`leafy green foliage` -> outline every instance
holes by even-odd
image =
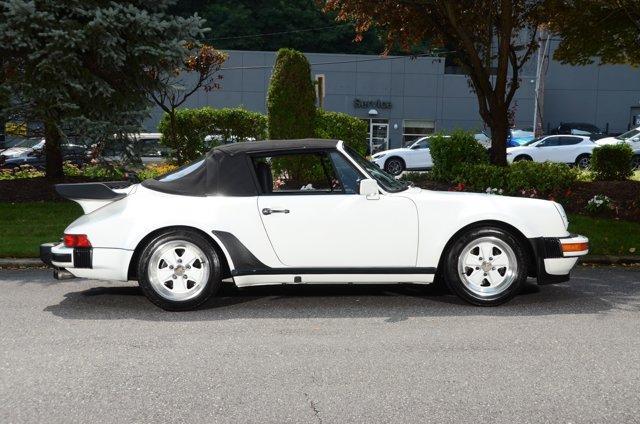
[[[592,154],[590,166],[596,180],[604,181],[613,180],[624,180],[630,177],[633,173],[631,162],[633,155],[633,151],[629,145],[620,143],[622,144],[609,145],[601,146],[594,149]]]
[[[577,171],[564,164],[527,162],[518,162],[508,167],[500,167],[488,164],[468,164],[458,168],[454,181],[466,190],[484,192],[489,188],[502,189],[506,194],[510,194],[529,197],[534,197],[552,195],[561,195],[575,183],[578,175]]]
[[[202,0],[180,1],[172,8],[172,12],[185,16],[195,13],[204,18],[211,30],[206,37],[221,49],[273,51],[286,47],[308,52],[368,54],[379,54],[384,47],[374,28],[365,32],[360,42],[354,42],[354,24],[340,24],[335,22],[336,13],[323,13],[315,0],[260,1],[248,0],[218,0],[214,2]],[[253,36],[259,34],[273,34],[268,36]],[[315,28],[323,28],[320,30],[307,31]]]
[[[273,139],[291,139],[310,138],[315,135],[315,120],[316,116],[315,93],[310,74],[310,66],[308,61],[302,53],[289,49],[279,49],[268,91],[268,98],[267,102],[269,137]]]
[[[555,7],[550,9],[550,18],[551,28],[561,39],[559,46],[554,52],[554,58],[564,63],[583,65],[593,63],[596,58],[602,63],[640,65],[640,50],[638,46],[638,40],[640,36],[640,11],[637,0],[619,0],[615,1],[605,0],[566,0],[554,2]]]
[[[430,151],[433,161],[433,169],[432,171],[434,180],[445,182],[453,182],[459,174],[460,168],[466,164],[484,164],[488,163],[488,157],[486,149],[476,141],[472,134],[464,131],[455,131],[448,137],[442,135],[438,135],[430,138]]]
[[[9,116],[18,115],[44,124],[47,143],[47,176],[62,176],[62,158],[59,147],[64,131],[75,126],[112,124],[108,127],[113,135],[114,127],[133,133],[139,128],[150,104],[149,93],[161,87],[163,82],[156,79],[149,71],[172,73],[187,53],[184,42],[202,37],[204,21],[196,16],[185,18],[166,15],[168,1],[163,0],[151,2],[116,0],[52,0],[30,1],[19,0],[0,2],[0,77],[13,102],[5,113]]]
[[[166,137],[170,129],[170,120],[168,114],[164,114],[159,125],[159,130],[163,135],[161,142],[177,152],[176,157],[180,157],[183,163],[197,158],[220,141],[246,141],[250,139],[260,140],[266,138],[267,128],[267,118],[262,114],[239,108],[230,108],[216,109],[209,107],[194,109],[179,109],[175,111],[175,122],[176,138]],[[210,143],[205,143],[205,137],[211,135],[219,137]]]
[[[367,148],[368,144],[367,139],[368,128],[367,123],[363,120],[344,113],[327,111],[319,108],[316,115],[316,136],[325,139],[336,139],[344,141],[348,145],[362,155],[366,155]]]
[[[562,193],[573,186],[578,177],[578,171],[574,168],[569,167],[568,165],[549,162],[540,163],[525,161],[521,161],[511,165],[508,169],[506,190],[510,193],[526,194],[528,192],[536,192],[540,194]]]

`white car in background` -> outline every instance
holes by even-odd
[[[588,168],[593,149],[599,146],[585,136],[561,135],[542,136],[520,146],[507,148],[507,159],[509,163],[521,161],[550,162],[572,164],[582,168]]]
[[[430,151],[429,139],[434,136],[427,136],[418,139],[407,147],[392,149],[376,153],[372,155],[371,160],[388,173],[395,176],[400,175],[404,170],[415,171],[427,170],[433,168],[433,162]],[[476,141],[486,148],[491,147],[491,141],[489,137],[482,133],[474,134]],[[451,136],[443,136],[448,139]]]
[[[634,150],[640,149],[640,126],[629,131],[617,136],[613,137],[607,137],[594,141],[598,145],[612,145],[621,143],[625,143],[630,145]]]

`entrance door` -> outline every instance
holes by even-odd
[[[388,146],[389,128],[388,120],[382,119],[370,119],[369,144],[369,148],[371,156],[372,155],[380,151],[388,150]]]
[[[630,128],[636,128],[640,126],[640,107],[631,107],[630,122]]]

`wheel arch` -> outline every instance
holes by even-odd
[[[150,241],[159,235],[166,232],[176,230],[184,230],[191,231],[200,235],[212,245],[219,257],[221,268],[221,277],[224,279],[231,276],[231,271],[229,259],[226,251],[222,249],[221,245],[213,236],[198,228],[190,226],[177,225],[158,228],[145,235],[137,244],[129,263],[127,275],[129,280],[137,280],[137,267],[141,252]]]
[[[385,160],[384,165],[385,170],[388,162],[389,161],[393,159],[397,159],[401,161],[405,170],[406,170],[406,163],[405,159],[398,155],[393,155],[391,156]]]
[[[520,244],[526,253],[528,260],[528,267],[527,267],[529,276],[536,277],[537,269],[537,265],[536,254],[531,243],[527,237],[516,227],[503,221],[495,220],[481,220],[466,225],[456,232],[450,237],[440,255],[437,268],[439,273],[444,267],[444,262],[448,251],[456,240],[463,234],[468,231],[474,229],[486,227],[492,227],[501,229],[512,235]]]
[[[523,153],[521,154],[520,154],[515,157],[514,158],[514,162],[520,160],[534,161],[533,160],[533,159],[529,154]]]

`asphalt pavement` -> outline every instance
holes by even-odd
[[[54,281],[47,270],[0,270],[0,422],[94,423],[111,422],[304,423],[472,423],[493,422],[640,423],[640,268],[579,268],[570,283],[540,287],[530,283],[516,300],[496,308],[473,307],[427,286],[285,286],[238,289],[226,284],[220,296],[195,312],[167,313],[147,302],[135,284],[82,280]]]

